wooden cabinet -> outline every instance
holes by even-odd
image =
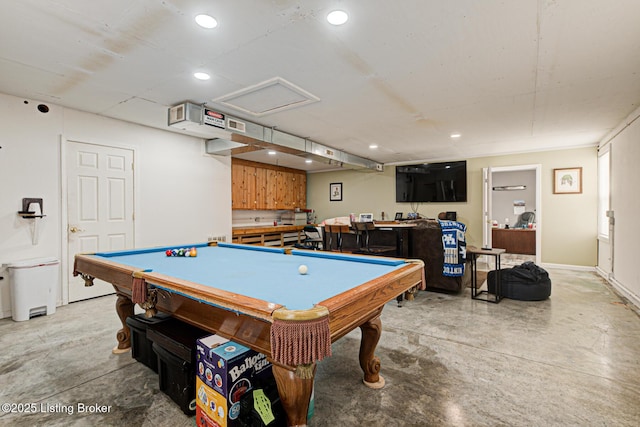
[[[301,174],[297,174],[293,177],[294,179],[293,185],[294,195],[293,199],[294,208],[298,208],[302,209],[306,208],[306,172]]]
[[[277,184],[276,177],[277,173],[275,170],[258,167],[256,169],[256,209],[265,210],[272,210],[277,209],[276,202],[277,204]]]
[[[534,255],[536,254],[536,230],[530,229],[506,229],[492,228],[492,248],[504,248],[507,253]]]
[[[256,168],[253,166],[241,164],[232,164],[232,209],[255,209],[256,204],[256,200],[255,196],[256,192]]]
[[[237,159],[232,159],[232,209],[261,210],[289,210],[306,207],[306,172],[298,170]]]

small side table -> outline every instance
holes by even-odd
[[[501,293],[501,270],[500,261],[501,254],[505,253],[506,249],[494,248],[481,249],[474,247],[467,247],[467,254],[471,254],[471,295],[472,299],[495,303],[499,303],[502,298]],[[486,255],[495,257],[496,261],[496,287],[494,297],[494,299],[489,299],[489,294],[488,290],[478,290],[477,269],[477,257],[480,255]],[[486,298],[480,298],[480,295],[485,293],[487,294]]]

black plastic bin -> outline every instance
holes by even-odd
[[[147,338],[153,342],[152,349],[157,356],[158,373],[160,390],[169,396],[181,409],[187,415],[194,415],[196,406],[195,395],[196,359],[196,339],[212,334],[208,332],[172,318],[164,322],[151,326],[147,332]]]
[[[185,414],[190,416],[195,414],[196,405],[195,394],[195,373],[194,364],[180,358],[155,343],[152,343],[153,351],[157,354],[158,362],[158,370],[159,386],[160,390],[170,397],[181,409]]]
[[[151,318],[147,318],[144,314],[140,314],[126,318],[126,323],[131,332],[131,351],[132,357],[157,373],[158,372],[157,357],[152,348],[152,342],[147,337],[147,331],[149,327],[165,321],[171,317],[163,313],[159,313]]]

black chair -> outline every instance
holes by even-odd
[[[341,224],[328,225],[328,224],[324,226],[324,231],[327,237],[327,245],[326,250],[333,251],[333,241],[334,235],[336,238],[336,250],[342,252],[342,233],[349,233],[349,225],[339,225]]]
[[[514,227],[515,228],[528,228],[529,224],[533,224],[535,221],[535,213],[533,212],[522,212],[524,213],[520,214],[519,218]]]
[[[323,241],[322,237],[319,230],[315,227],[310,225],[303,228],[304,237],[301,242],[294,245],[294,247],[299,249],[316,250],[321,249]]]
[[[375,224],[372,222],[352,222],[352,226],[356,234],[357,243],[359,248],[356,252],[357,253],[373,255],[380,255],[393,256],[396,252],[396,246],[372,245],[370,243],[370,231],[375,230]]]

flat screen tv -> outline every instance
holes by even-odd
[[[454,161],[452,162],[426,163],[410,165],[396,166],[396,202],[427,202],[467,202],[467,188],[466,161]]]

